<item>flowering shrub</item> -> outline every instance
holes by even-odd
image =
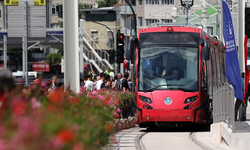
[[[84,91],[79,94],[64,92],[61,88],[50,93],[45,93],[45,95],[41,96],[40,84],[36,86],[31,86],[31,89],[27,90],[22,90],[22,88],[18,87],[10,93],[6,93],[0,97],[2,104],[0,108],[0,149],[8,150],[11,149],[40,150],[49,149],[53,150],[70,149],[74,150],[91,149],[99,149],[109,143],[109,136],[115,143],[116,141],[113,135],[115,131],[114,128],[114,118],[119,116],[120,109],[119,106],[123,99],[132,97],[131,93],[126,92],[122,93],[104,90],[89,92],[91,91]]]

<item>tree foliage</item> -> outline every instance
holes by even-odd
[[[44,60],[45,63],[52,65],[59,65],[61,63],[62,55],[59,53],[51,53],[49,54],[48,54]]]
[[[112,7],[113,5],[118,3],[118,1],[116,0],[99,0],[98,2],[97,0],[98,6],[98,8],[107,7]]]
[[[9,55],[9,60],[13,63],[17,64],[19,62],[21,65],[22,63],[23,56],[22,51],[24,50],[20,49],[8,49],[7,52],[8,57]],[[32,56],[32,52],[30,51],[28,51],[28,61],[32,61],[33,60]]]

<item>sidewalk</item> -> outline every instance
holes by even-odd
[[[212,139],[214,138],[211,138],[210,132],[197,132],[190,135],[191,140],[192,140],[197,144],[204,149],[209,150],[234,150],[228,146],[224,141],[222,141],[219,143],[214,140]]]

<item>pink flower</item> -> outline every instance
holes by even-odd
[[[112,113],[114,116],[118,114],[114,111],[112,111]]]
[[[83,93],[83,91],[80,91],[78,95],[81,96]]]
[[[82,144],[74,144],[73,148],[71,149],[74,150],[83,150],[83,148]]]
[[[64,144],[63,145],[63,140],[62,142],[61,138],[56,137],[52,139],[52,145],[54,149],[62,149]]]
[[[32,109],[40,108],[41,107],[41,103],[37,101],[37,99],[36,98],[32,98],[31,100],[32,104],[31,108],[32,106]]]
[[[45,87],[47,85],[45,81],[42,81],[41,84],[42,87]]]
[[[121,109],[119,107],[115,110],[119,113],[121,112]]]
[[[92,93],[93,95],[97,95],[99,93],[97,91],[93,91]]]
[[[5,134],[7,130],[2,126],[0,126],[0,137],[4,135]],[[1,150],[1,149],[0,148],[0,150]]]
[[[98,95],[98,98],[102,100],[105,100],[105,97],[100,95]]]
[[[5,150],[9,149],[8,146],[7,142],[3,140],[0,139],[0,150]]]

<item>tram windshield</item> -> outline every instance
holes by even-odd
[[[140,42],[141,46],[140,50],[139,71],[139,91],[147,92],[157,90],[181,90],[187,92],[192,92],[200,90],[198,85],[199,81],[198,74],[199,68],[198,70],[199,62],[199,49],[197,40],[192,40],[194,41],[189,40],[190,43],[177,43],[174,40],[172,44],[158,43],[150,43]],[[145,38],[144,41],[148,41]]]

